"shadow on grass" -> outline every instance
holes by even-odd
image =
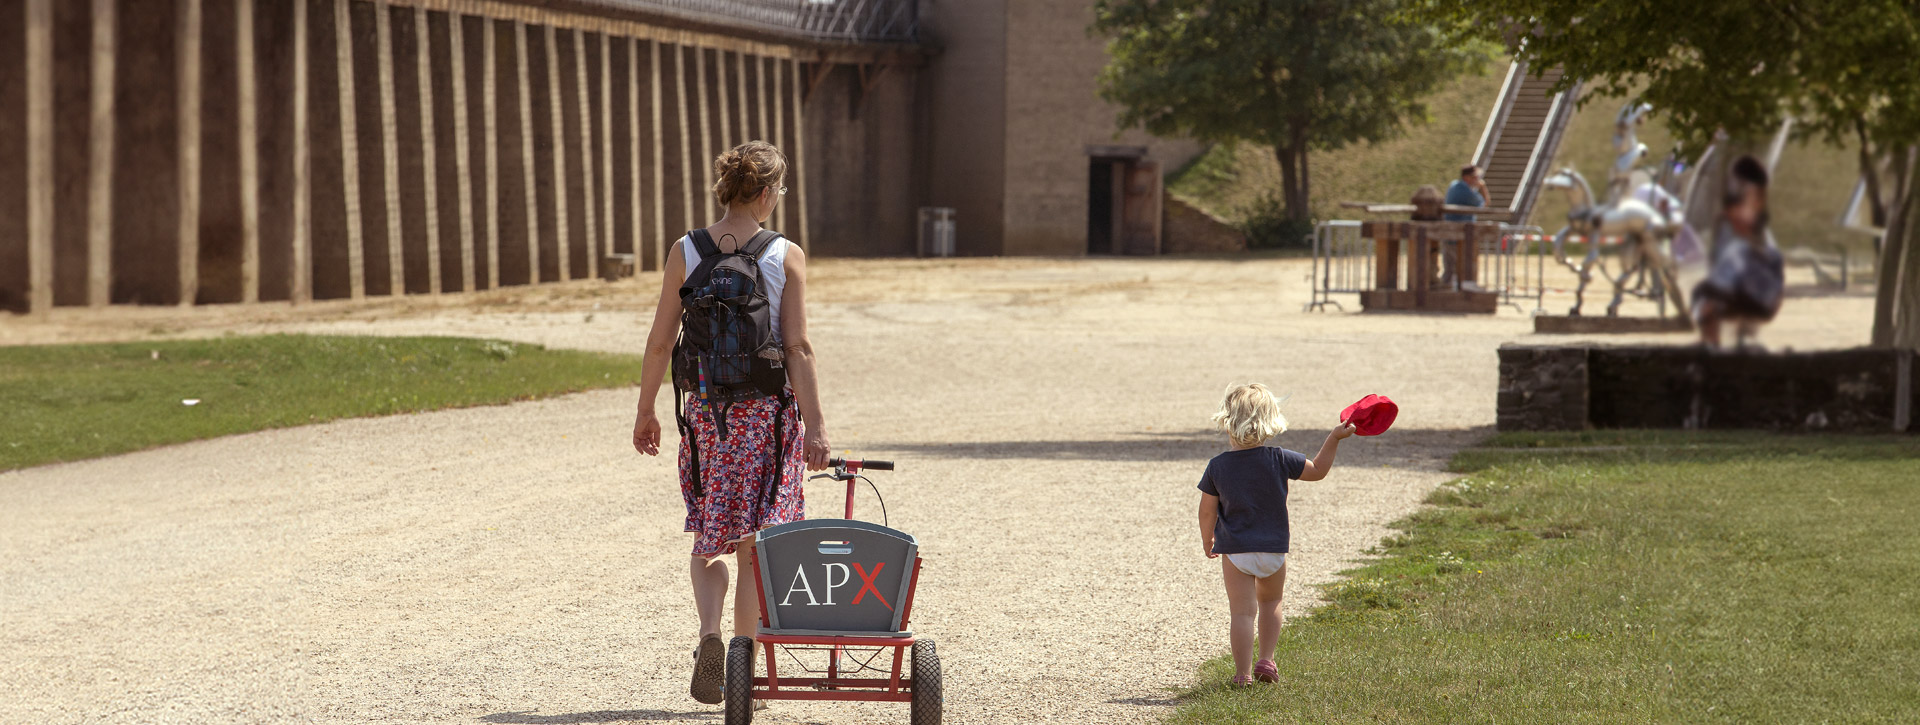
[[[921,443],[877,442],[864,446],[877,457],[894,456],[906,461],[922,459],[1157,461],[1203,462],[1230,448],[1223,434],[1206,430],[1145,432],[1107,439],[1018,440],[985,442]],[[1351,437],[1342,443],[1337,465],[1373,467],[1440,467],[1453,452],[1480,443],[1493,433],[1490,425],[1463,429],[1394,429],[1378,437]],[[1272,443],[1313,456],[1326,436],[1322,430],[1295,430],[1281,435]]]
[[[1547,461],[1610,464],[1643,463],[1707,463],[1777,459],[1814,459],[1838,461],[1864,461],[1920,459],[1920,436],[1909,435],[1809,434],[1748,431],[1600,430],[1592,431],[1545,433],[1513,432],[1496,434],[1484,447],[1466,450],[1457,455],[1448,470],[1468,473],[1498,466],[1522,465]]]
[[[482,722],[523,725],[562,725],[578,723],[595,723],[694,720],[712,721],[721,719],[721,713],[714,711],[702,711],[682,712],[649,709],[645,710],[610,710],[544,715],[531,711],[520,711],[490,714],[479,718]]]

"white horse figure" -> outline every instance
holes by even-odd
[[[1647,146],[1637,140],[1637,128],[1654,108],[1650,104],[1629,102],[1617,114],[1612,147],[1617,157],[1610,173],[1607,200],[1609,204],[1625,198],[1627,190],[1632,186],[1631,177],[1648,151]]]
[[[1669,220],[1683,217],[1664,214],[1653,204],[1638,198],[1638,194],[1628,195],[1604,206],[1594,207],[1591,187],[1582,175],[1570,168],[1565,168],[1544,180],[1543,187],[1566,190],[1570,205],[1567,224],[1554,237],[1553,248],[1556,259],[1579,276],[1576,303],[1568,314],[1578,316],[1584,303],[1584,292],[1599,261],[1600,238],[1620,237],[1623,241],[1621,274],[1609,280],[1614,285],[1615,293],[1607,311],[1608,317],[1617,316],[1619,307],[1628,291],[1627,282],[1635,273],[1651,272],[1659,289],[1654,294],[1666,293],[1681,311],[1685,306],[1673,274],[1673,262],[1662,248],[1661,241],[1673,238],[1677,224]],[[1587,256],[1578,264],[1570,262],[1565,255],[1565,243],[1571,234],[1581,234],[1588,242]],[[1669,201],[1669,213],[1678,208],[1676,199]]]

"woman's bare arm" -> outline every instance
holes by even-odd
[[[685,262],[680,246],[677,242],[668,255],[663,275],[659,301],[644,352],[641,386],[633,438],[635,449],[648,455],[658,455],[662,428],[654,410],[658,394],[669,368],[672,350],[678,336],[682,311],[678,291],[685,274]]]
[[[787,372],[804,425],[805,457],[809,470],[818,470],[826,467],[832,449],[826,437],[824,418],[820,403],[815,357],[807,332],[807,312],[805,302],[806,256],[799,246],[789,246],[785,259],[786,280],[781,303],[781,335]]]

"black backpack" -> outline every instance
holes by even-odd
[[[758,232],[732,252],[723,252],[706,230],[693,230],[686,234],[700,260],[679,289],[682,311],[680,335],[673,352],[672,365],[676,416],[680,434],[690,442],[695,497],[701,496],[699,452],[686,419],[679,395],[688,394],[708,409],[723,440],[729,435],[726,419],[729,404],[766,397],[779,398],[775,427],[776,461],[784,461],[784,416],[791,399],[785,392],[786,376],[781,348],[776,343],[767,288],[760,276],[759,257],[782,236],[766,229]]]

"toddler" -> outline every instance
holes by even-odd
[[[1206,557],[1220,559],[1231,612],[1230,638],[1235,667],[1234,685],[1277,681],[1277,668],[1272,660],[1281,626],[1280,608],[1290,541],[1286,503],[1289,480],[1312,481],[1323,480],[1334,461],[1339,441],[1355,432],[1354,425],[1344,423],[1330,432],[1315,458],[1310,460],[1296,451],[1262,445],[1287,428],[1277,400],[1263,384],[1231,386],[1213,420],[1228,435],[1232,448],[1210,460],[1200,481],[1199,527]],[[1258,626],[1259,661],[1252,663],[1256,621]]]

